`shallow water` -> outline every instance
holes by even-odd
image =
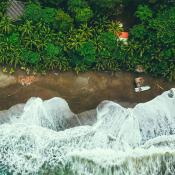
[[[72,119],[76,119],[75,114],[70,110],[66,100],[59,98],[54,98],[43,102],[40,98],[32,98],[23,106],[13,109],[6,113],[7,120],[2,117],[0,128],[0,174],[5,175],[9,174],[36,175],[75,175],[148,175],[175,174],[175,99],[175,95],[171,99],[168,95],[168,91],[149,102],[136,105],[134,108],[125,108],[111,101],[104,101],[97,106],[97,122],[90,126],[77,126],[70,129]],[[175,89],[172,89],[174,93],[175,94]]]

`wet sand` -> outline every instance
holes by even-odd
[[[22,86],[19,82],[19,76],[25,76],[25,72],[17,71],[13,76],[1,77],[5,75],[0,72],[0,110],[8,109],[12,106],[17,104],[24,103],[31,97],[40,97],[43,99],[49,99],[56,96],[64,98],[68,103],[71,109],[75,113],[79,113],[96,108],[99,103],[104,100],[115,100],[123,106],[128,107],[132,107],[136,104],[148,101],[159,95],[164,91],[168,90],[173,87],[175,87],[175,82],[167,82],[162,79],[158,79],[148,76],[144,75],[145,83],[146,84],[151,86],[151,90],[139,93],[134,93],[134,81],[135,75],[130,73],[124,72],[108,73],[110,72],[93,72],[81,73],[77,75],[73,72],[59,73],[49,73],[45,76],[37,74],[35,82],[28,86]]]

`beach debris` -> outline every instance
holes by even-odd
[[[3,73],[8,73],[8,71],[6,67],[3,67],[2,70]]]
[[[5,74],[6,73],[11,75],[12,74],[15,72],[14,68],[10,67],[12,68],[2,67],[2,72]]]
[[[141,73],[145,72],[145,71],[142,65],[137,65],[135,71],[139,73]]]
[[[19,76],[18,79],[18,83],[22,85],[23,86],[28,86],[32,84],[32,83],[36,81],[36,77],[32,75],[33,76]]]
[[[139,87],[143,86],[144,82],[144,78],[142,77],[137,77],[139,78],[135,78],[135,82],[137,87]]]
[[[10,68],[9,74],[13,74],[15,71],[13,68]]]
[[[149,86],[144,86],[136,88],[135,87],[135,92],[140,92],[145,91],[151,89],[151,87]]]
[[[145,80],[144,79],[143,77],[137,77],[139,78],[135,78],[135,83],[136,85],[135,92],[140,92],[145,91],[150,89],[151,87],[147,85],[144,85]]]
[[[54,72],[54,75],[58,76],[58,72]]]
[[[174,93],[172,89],[170,89],[168,95],[168,97],[173,98],[174,97]]]
[[[158,84],[155,84],[158,86],[156,87],[162,90],[164,90],[164,88]]]
[[[118,139],[116,137],[110,134],[108,134],[108,137],[109,141],[116,141]]]

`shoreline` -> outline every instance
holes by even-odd
[[[44,100],[49,99],[55,97],[59,97],[63,98],[67,101],[70,106],[71,110],[75,113],[79,113],[93,109],[103,100],[108,100],[120,102],[135,103],[140,103],[148,101],[159,95],[164,91],[168,90],[175,87],[175,82],[168,82],[164,80],[151,77],[147,75],[144,75],[145,83],[151,86],[151,89],[147,91],[139,93],[134,93],[134,82],[135,74],[127,72],[117,72],[113,73],[107,72],[90,72],[80,73],[77,75],[73,72],[66,72],[54,74],[55,73],[49,73],[45,75],[41,75],[37,74],[31,76],[34,76],[34,80],[28,85],[22,85],[19,81],[19,77],[28,77],[25,73],[21,71],[17,71],[12,75],[5,74],[1,72],[0,75],[0,110],[4,110],[9,108],[14,105],[24,103],[31,97],[39,97]]]

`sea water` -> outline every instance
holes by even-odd
[[[75,115],[70,109],[67,103],[64,99],[58,97],[44,101],[39,98],[32,98],[24,105],[20,106],[20,111],[15,109],[6,112],[6,120],[4,120],[3,112],[0,113],[0,118],[1,122],[0,129],[0,175],[175,175],[175,96],[168,97],[169,91],[162,94],[151,101],[139,104],[132,108],[125,108],[111,101],[104,101],[97,106],[97,122],[92,126],[78,126],[71,128],[71,123],[72,119],[76,119]],[[175,95],[175,88],[171,90]]]

